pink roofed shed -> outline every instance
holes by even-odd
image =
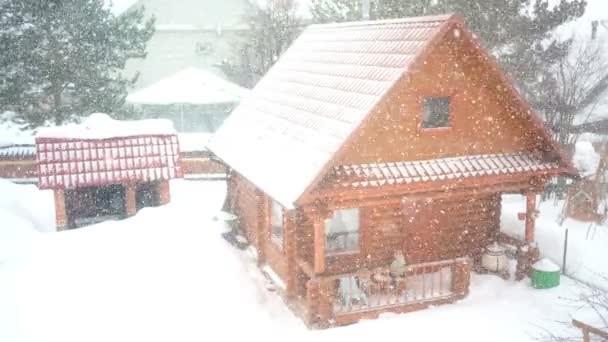
[[[178,139],[170,121],[164,120],[146,120],[130,122],[113,120],[104,114],[94,114],[82,123],[44,129],[36,136],[36,152],[39,189],[52,189],[55,193],[57,229],[71,228],[107,219],[132,215],[141,207],[165,204],[170,200],[169,180],[183,176],[180,161]]]

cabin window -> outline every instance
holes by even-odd
[[[282,246],[283,242],[283,207],[279,204],[273,200],[271,211],[271,240],[277,244],[278,246]]]
[[[423,115],[422,124],[422,128],[442,128],[449,127],[450,111],[450,97],[426,97],[424,100]]]
[[[353,208],[349,209],[343,209],[334,211],[333,216],[329,219],[325,221],[326,249],[326,254],[333,254],[347,252],[354,252],[359,250],[359,231],[360,225],[359,212],[359,208]]]

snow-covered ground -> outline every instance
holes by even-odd
[[[311,332],[287,308],[276,293],[267,290],[265,280],[247,253],[236,250],[220,237],[220,225],[212,219],[221,207],[225,193],[225,182],[172,181],[172,203],[158,208],[146,208],[131,218],[58,233],[40,233],[52,224],[52,197],[31,187],[0,182],[0,190],[5,198],[0,203],[0,242],[13,238],[6,226],[29,231],[13,241],[13,252],[0,257],[0,341],[198,341],[239,339],[272,341],[277,340],[314,340],[318,341],[361,340],[373,338],[436,341],[532,341],[546,329],[553,330],[563,328],[557,321],[568,321],[576,309],[568,298],[576,298],[579,287],[574,281],[563,277],[561,287],[548,290],[533,290],[527,280],[520,282],[506,281],[491,275],[473,275],[469,296],[458,303],[402,315],[391,315],[347,327]],[[519,210],[520,200],[515,198],[504,205]],[[5,217],[14,217],[7,226]],[[28,199],[38,201],[28,206]],[[7,199],[17,196],[15,203]]]
[[[548,200],[540,203],[538,207],[540,215],[536,223],[536,237],[542,256],[549,259],[561,267],[563,263],[563,255],[566,229],[568,229],[568,243],[566,267],[566,274],[598,287],[608,290],[608,282],[605,278],[608,274],[608,249],[608,227],[590,225],[590,223],[581,222],[567,218],[561,226],[557,223],[559,215],[563,208],[563,201]],[[525,212],[525,203],[522,196],[512,195],[514,196],[503,196],[502,217],[502,230],[508,234],[520,239],[524,238],[525,226],[524,222],[517,219],[517,212]]]

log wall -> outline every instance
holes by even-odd
[[[409,264],[435,261],[479,254],[487,244],[497,238],[500,222],[500,194],[494,194],[479,197],[458,197],[432,201],[424,203],[417,202],[417,206],[408,209],[408,204],[398,200],[392,203],[384,203],[378,206],[364,207],[360,208],[360,250],[356,253],[327,257],[327,274],[351,272],[363,267],[371,268],[390,265],[395,251],[403,251]],[[312,240],[307,233],[311,231],[309,227],[299,226],[298,242],[299,256],[308,261],[312,259]]]

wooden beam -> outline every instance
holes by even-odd
[[[125,187],[125,210],[127,215],[130,216],[135,215],[137,211],[137,200],[136,185],[134,184],[127,184]]]
[[[608,339],[608,332],[604,331],[575,319],[572,319],[572,324],[576,327],[582,330],[583,334],[583,341],[590,341],[590,334],[593,334],[604,339]]]
[[[287,263],[287,269],[286,290],[288,298],[294,298],[297,294],[297,264],[296,260],[297,246],[297,240],[296,229],[297,223],[295,210],[289,211],[284,210],[284,251]]]
[[[326,196],[325,200],[328,204],[328,208],[332,210],[343,208],[355,207],[378,206],[399,203],[404,195],[413,200],[433,198],[434,199],[445,199],[457,197],[473,197],[511,191],[521,193],[522,189],[529,189],[529,181],[517,183],[492,185],[476,188],[457,188],[449,190],[427,189],[409,190],[405,188],[401,188],[394,191],[383,187],[364,189],[364,191],[351,189],[339,191],[329,193],[319,194],[322,196]],[[304,209],[309,206],[303,206]]]
[[[325,227],[323,217],[316,214],[313,220],[314,232],[314,270],[316,274],[320,274],[325,272]]]
[[[536,206],[536,192],[527,192],[525,196],[526,196],[526,207],[525,230],[525,236],[526,242],[530,243],[534,242],[535,238],[535,228]]]
[[[65,230],[68,224],[68,220],[66,208],[66,204],[65,199],[66,201],[65,190],[54,190],[54,203],[55,207],[56,227],[57,231]]]
[[[258,206],[258,217],[256,221],[257,227],[255,246],[257,250],[257,255],[258,257],[257,262],[260,266],[266,263],[266,242],[270,239],[271,209],[271,203],[268,197],[261,190],[255,189],[255,195],[257,200],[256,202]]]
[[[392,195],[401,196],[405,194],[411,195],[416,194],[423,196],[430,196],[430,194],[444,194],[449,195],[458,193],[477,194],[492,192],[520,192],[523,190],[541,190],[541,188],[530,189],[530,179],[517,181],[500,183],[492,182],[481,182],[470,184],[459,184],[455,187],[454,184],[442,186],[429,186],[429,184],[396,185],[373,187],[353,188],[349,187],[337,189],[331,189],[316,193],[317,198],[312,201],[324,201],[328,198],[353,199],[353,200],[366,199],[373,197],[385,198]],[[301,203],[302,206],[307,203]]]

